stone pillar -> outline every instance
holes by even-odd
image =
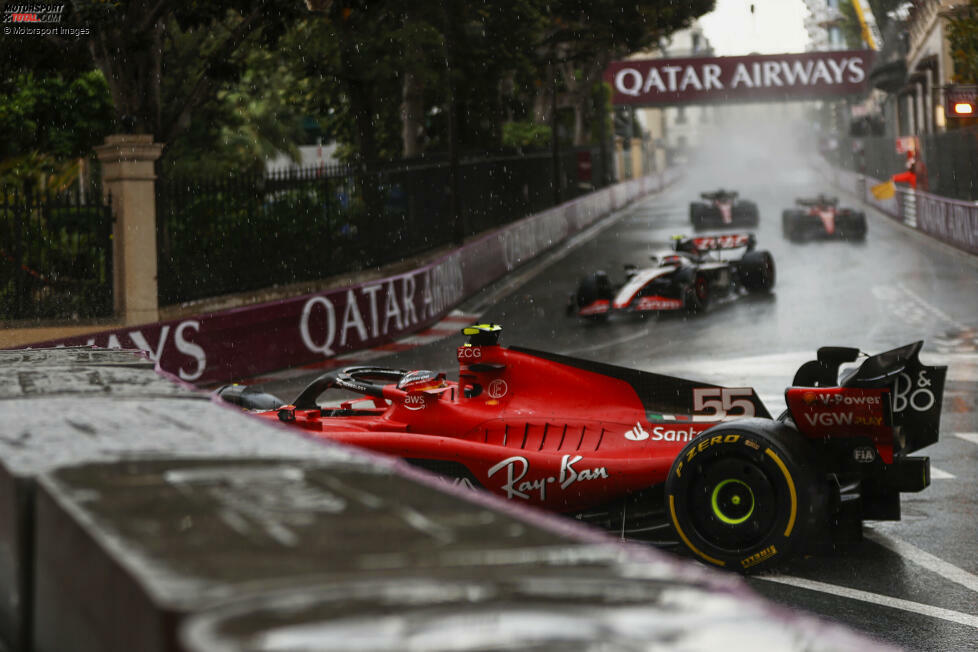
[[[113,233],[113,263],[115,306],[116,316],[127,325],[131,325],[158,321],[155,183],[154,163],[161,156],[163,144],[154,142],[151,134],[119,134],[107,136],[105,144],[94,148],[102,165],[103,192],[111,195],[112,208],[115,218]]]

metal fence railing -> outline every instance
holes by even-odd
[[[978,200],[978,127],[968,127],[919,136],[920,152],[927,178],[923,190],[947,198],[972,201]],[[906,169],[906,156],[896,152],[894,137],[847,137],[840,139],[838,149],[825,153],[830,161],[840,167],[880,179],[885,179]]]
[[[0,187],[0,321],[25,320],[70,320],[109,317],[113,314],[112,212],[109,201],[103,202],[99,192],[90,192],[88,197],[99,197],[94,201],[85,201],[77,191],[54,194],[22,191],[16,188]]]
[[[459,215],[453,214],[449,189],[450,167],[447,160],[425,159],[371,167],[367,172],[344,166],[323,166],[221,179],[189,179],[161,178],[157,181],[158,279],[160,304],[165,306],[193,300],[299,282],[311,281],[386,264],[454,242],[462,237],[498,227],[555,205],[553,162],[550,152],[461,159],[457,175]],[[579,150],[567,150],[560,157],[560,200],[567,201],[594,189],[596,179],[604,178],[597,149],[584,156],[590,163],[587,175],[580,174]]]

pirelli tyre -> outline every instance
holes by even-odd
[[[579,282],[574,301],[577,311],[599,300],[606,300],[610,302],[614,296],[614,291],[609,278],[605,272],[598,271],[584,278]],[[593,321],[605,321],[608,317],[608,312],[582,316],[586,319]]]
[[[767,251],[763,250],[749,251],[743,256],[737,267],[738,275],[742,286],[750,292],[767,292],[774,288],[776,277],[776,271],[773,256]]]
[[[698,273],[691,268],[678,271],[676,280],[681,286],[681,297],[684,309],[691,314],[697,314],[706,310],[710,301],[710,284],[708,279],[704,274]]]
[[[742,572],[750,572],[772,566],[786,558],[811,532],[820,498],[812,462],[815,452],[794,428],[774,421],[758,419],[744,419],[710,428],[687,444],[674,462],[665,485],[666,508],[680,541],[694,556],[712,565]]]
[[[839,228],[845,238],[849,240],[857,241],[861,241],[865,240],[867,231],[867,224],[864,212],[852,212],[847,214],[841,219],[837,220]]]
[[[757,205],[753,202],[744,200],[735,204],[733,208],[733,221],[739,225],[751,227],[756,227],[759,223],[759,211]]]
[[[804,215],[797,211],[785,210],[782,215],[782,225],[783,237],[791,241],[797,241],[801,240],[802,233],[801,224]]]

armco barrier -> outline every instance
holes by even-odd
[[[965,252],[978,255],[978,203],[951,199],[898,185],[894,198],[884,200],[876,199],[869,190],[872,186],[880,184],[880,180],[851,171],[830,167],[823,161],[815,166],[838,187],[852,193],[885,214],[906,225]]]
[[[34,347],[89,344],[107,348],[136,348],[146,351],[162,368],[183,380],[201,385],[215,384],[318,361],[347,352],[379,345],[436,323],[455,306],[491,282],[642,195],[661,189],[680,176],[675,170],[663,174],[620,183],[508,225],[412,271],[340,289],[180,319],[38,343]]]

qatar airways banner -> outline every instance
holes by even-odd
[[[641,195],[660,189],[679,175],[672,170],[664,175],[633,180],[612,186],[508,225],[419,268],[397,275],[332,290],[218,312],[33,344],[33,348],[63,345],[93,345],[105,348],[136,348],[144,350],[164,370],[185,381],[204,386],[241,380],[281,369],[323,361],[353,351],[377,346],[435,324],[460,302],[507,273]]]
[[[868,73],[875,54],[872,50],[841,51],[792,54],[633,60],[613,62],[604,72],[604,78],[613,88],[612,102],[617,105],[641,105],[645,106],[736,101],[787,101],[837,97],[865,92]]]

